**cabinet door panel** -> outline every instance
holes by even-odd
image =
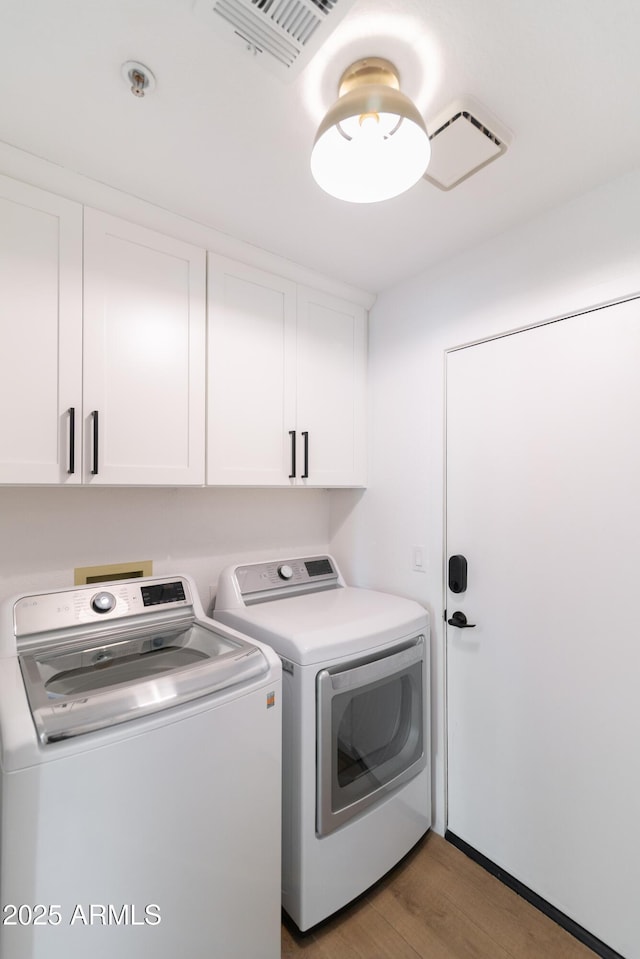
[[[308,432],[308,486],[357,486],[365,483],[365,408],[366,318],[362,308],[316,291],[300,288],[298,292],[297,385],[297,422],[299,430]]]
[[[195,247],[92,210],[85,211],[85,423],[95,409],[99,414],[98,474],[91,476],[92,450],[87,455],[87,479],[100,483],[165,484],[198,484],[204,482],[204,404],[205,322],[204,315],[205,253]]]
[[[4,177],[0,177],[0,314],[3,320],[4,347],[0,353],[0,482],[7,483],[74,483],[80,480],[81,329],[82,313],[82,213],[79,205]],[[77,452],[77,467],[74,473],[69,472],[72,441]],[[71,435],[72,418],[68,411],[75,409],[75,436]]]
[[[208,416],[207,478],[209,484],[257,485],[289,485],[291,449],[289,431],[295,429],[294,369],[295,355],[295,286],[289,281],[211,254],[209,260]]]

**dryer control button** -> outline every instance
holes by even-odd
[[[91,600],[91,606],[93,610],[99,613],[106,613],[114,609],[116,602],[115,596],[111,593],[106,591],[102,591],[94,595]]]
[[[278,574],[282,579],[287,580],[292,579],[294,572],[291,566],[285,564],[278,567]]]

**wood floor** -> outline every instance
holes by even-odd
[[[365,895],[335,917],[302,935],[288,922],[282,929],[282,957],[302,959],[595,959],[595,954],[438,835],[429,833],[401,864]]]

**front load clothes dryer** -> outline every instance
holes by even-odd
[[[1,959],[176,959],[276,959],[280,956],[281,666],[274,652],[205,617],[190,579],[177,576],[165,579],[140,579],[18,597],[0,611],[0,895],[1,899],[0,952]]]
[[[301,930],[308,929],[337,911],[377,881],[411,849],[431,825],[428,713],[429,663],[429,625],[426,611],[414,601],[381,592],[346,586],[333,558],[327,555],[227,567],[220,575],[213,617],[272,647],[281,657],[283,672],[283,907]]]

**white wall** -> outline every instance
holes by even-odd
[[[153,559],[153,575],[183,573],[193,576],[205,608],[212,600],[219,571],[227,563],[326,551],[329,532],[328,494],[321,490],[194,489],[88,488],[0,488],[0,601],[17,593],[73,586],[74,567]]]
[[[445,827],[443,591],[444,351],[451,347],[549,319],[640,291],[640,170],[616,180],[413,279],[380,296],[370,315],[370,449],[369,484],[365,493],[332,492],[332,549],[352,583],[386,589],[419,600],[429,608],[432,619],[432,663],[434,790],[435,828],[442,833]],[[412,572],[412,545],[426,545],[426,573]]]

